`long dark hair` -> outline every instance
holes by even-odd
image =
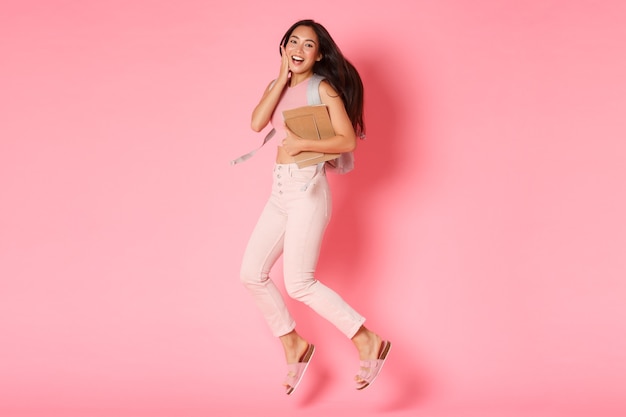
[[[312,28],[315,32],[319,41],[319,51],[323,58],[315,64],[313,68],[314,73],[324,77],[329,83],[339,94],[358,137],[364,138],[365,131],[365,127],[363,119],[363,105],[364,93],[362,80],[358,72],[351,62],[346,59],[329,33],[322,25],[312,20],[308,19],[298,21],[290,27],[281,40],[281,45],[285,47],[293,31],[300,26],[306,26]]]

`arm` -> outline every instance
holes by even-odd
[[[303,151],[310,151],[328,153],[339,153],[352,151],[357,147],[356,135],[346,111],[343,102],[336,91],[324,80],[320,85],[320,96],[323,104],[327,106],[333,128],[336,136],[322,140],[313,140],[300,138],[288,130],[287,131],[288,136],[283,141],[282,145],[289,154],[293,156]]]
[[[287,55],[285,52],[283,47],[281,45],[281,50],[282,54],[281,59],[281,66],[278,78],[267,87],[260,101],[254,109],[252,114],[251,127],[253,131],[258,132],[265,128],[269,122],[276,106],[280,99],[282,92],[288,81],[289,69]]]

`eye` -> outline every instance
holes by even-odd
[[[307,43],[306,42],[305,47],[309,48],[313,48],[315,46],[311,43]]]

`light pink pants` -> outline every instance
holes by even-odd
[[[316,176],[316,166],[299,169],[296,164],[276,164],[273,173],[273,183],[271,195],[253,231],[244,254],[241,270],[241,281],[250,291],[274,335],[281,336],[291,332],[295,327],[295,322],[288,310],[281,294],[269,276],[270,270],[281,255],[283,255],[285,288],[289,296],[304,303],[333,324],[350,339],[357,332],[365,320],[336,293],[315,278],[315,272],[323,236],[331,215],[332,199],[327,179],[322,169]],[[308,184],[306,191],[302,188]]]

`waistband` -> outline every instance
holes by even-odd
[[[274,163],[274,170],[278,169],[290,171],[301,171],[305,172],[309,171],[318,173],[320,172],[324,172],[325,163],[322,163],[314,165],[310,165],[302,168],[298,167],[297,163]]]
[[[302,168],[298,167],[297,163],[293,163],[285,164],[275,163],[274,168],[274,172],[279,171],[283,171],[286,173],[290,173],[295,171],[306,172],[312,172],[313,174],[311,178],[307,183],[302,186],[301,191],[306,191],[315,178],[319,175],[325,175],[325,161],[317,164],[308,166]]]

